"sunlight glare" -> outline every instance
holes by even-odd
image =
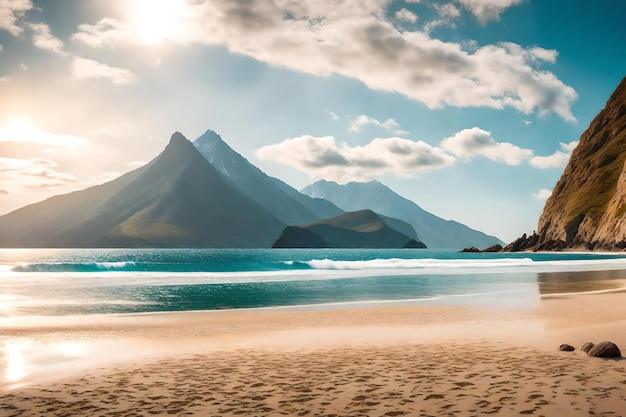
[[[181,15],[185,8],[185,2],[182,0],[135,0],[133,3],[133,23],[138,34],[143,41],[150,44],[157,45],[162,44],[163,40],[173,33],[174,29],[174,21],[176,17]]]
[[[70,148],[85,145],[88,141],[84,138],[68,134],[55,134],[36,128],[30,120],[22,116],[16,116],[8,120],[0,129],[0,142],[36,143],[45,145],[60,146]]]
[[[56,344],[56,351],[61,354],[65,356],[76,357],[81,355],[84,351],[84,347],[82,344],[73,342],[65,342]]]
[[[4,353],[6,360],[6,366],[4,378],[7,382],[17,382],[24,378],[27,374],[27,365],[25,356],[25,352],[31,345],[31,343],[23,342],[11,343],[5,345],[4,349]]]

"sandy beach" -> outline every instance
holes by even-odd
[[[619,416],[626,408],[626,363],[621,360],[590,358],[578,349],[584,342],[610,340],[626,349],[626,295],[621,291],[622,280],[590,286],[602,291],[580,294],[561,294],[555,288],[532,305],[508,307],[422,306],[365,306],[328,310],[280,309],[115,316],[89,316],[13,322],[2,320],[3,355],[0,369],[4,374],[0,404],[1,416],[138,416],[161,415],[194,416],[275,416],[284,415],[423,416],[522,415],[545,416]],[[575,352],[560,352],[557,347],[566,342],[578,348]]]

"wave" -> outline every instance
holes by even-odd
[[[131,271],[135,270],[136,262],[126,261],[119,262],[102,262],[80,263],[41,263],[27,264],[10,267],[10,272],[97,272],[113,270],[124,271]],[[1,268],[0,271],[4,272]]]
[[[413,269],[436,268],[472,268],[505,267],[526,266],[534,264],[533,260],[529,258],[505,259],[436,259],[432,258],[420,259],[411,259],[389,258],[387,259],[378,259],[354,261],[331,260],[331,259],[312,260],[301,263],[309,266],[313,269],[332,270],[359,270],[382,269]]]
[[[187,261],[138,261],[47,262],[0,265],[0,274],[15,273],[124,273],[143,274],[154,273],[180,276],[181,273],[220,277],[236,274],[241,277],[249,275],[297,275],[301,273],[315,274],[327,271],[381,274],[390,271],[400,274],[419,273],[458,273],[467,272],[472,273],[509,271],[540,272],[576,270],[617,269],[626,267],[626,258],[600,259],[533,259],[529,257],[465,258],[446,259],[436,258],[401,258],[391,257],[360,260],[339,260],[326,258],[303,260],[257,260],[242,259]]]
[[[119,261],[115,262],[77,262],[31,263],[16,265],[0,265],[0,273],[4,272],[31,273],[37,272],[48,273],[57,273],[61,272],[72,273],[117,272],[150,272],[179,273],[183,272],[192,273],[201,272],[214,273],[247,272],[286,271],[312,269],[306,263],[294,261],[284,262],[236,262],[232,263],[224,262],[192,262],[188,263],[182,262],[148,262],[126,261]]]

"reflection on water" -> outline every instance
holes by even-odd
[[[71,362],[78,358],[85,353],[85,347],[83,344],[74,342],[60,342],[38,343],[31,339],[16,338],[3,341],[0,345],[0,387],[14,388],[20,386],[23,381],[34,374],[39,374],[43,372],[57,371],[64,363]]]
[[[4,376],[4,380],[7,382],[14,383],[19,381],[27,375],[26,367],[27,367],[26,361],[24,356],[24,352],[31,344],[27,342],[13,342],[5,345],[2,350],[4,355],[3,365],[5,369]]]
[[[120,363],[134,361],[145,358],[151,357],[164,351],[163,343],[155,344],[149,342],[132,339],[85,339],[67,335],[42,334],[33,338],[19,336],[13,337],[4,337],[0,334],[0,398],[3,392],[21,387],[34,383],[41,383],[79,374],[85,370],[108,366],[113,361]]]
[[[584,292],[614,290],[623,287],[622,283],[617,280],[626,279],[626,270],[607,270],[605,271],[586,271],[564,272],[552,272],[538,273],[538,283],[540,294],[543,295]]]

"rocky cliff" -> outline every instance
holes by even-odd
[[[583,134],[551,196],[547,201],[538,223],[537,232],[531,236],[524,236],[507,246],[504,250],[553,250],[570,249],[593,250],[624,250],[626,245],[626,79],[625,77],[608,101],[605,107],[595,118]]]

